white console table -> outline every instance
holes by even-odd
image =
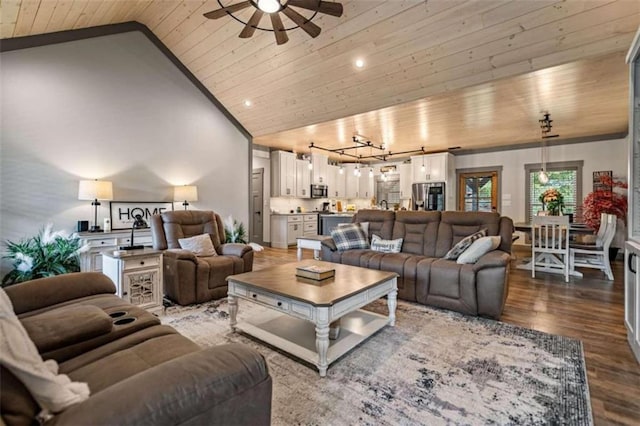
[[[102,272],[110,278],[116,285],[116,294],[128,302],[153,312],[159,313],[163,308],[163,266],[162,252],[158,250],[147,249],[116,252],[102,252]]]
[[[76,234],[80,239],[82,244],[88,244],[89,250],[80,255],[80,267],[82,272],[98,272],[102,271],[102,253],[117,250],[119,246],[130,245],[131,230],[118,230],[109,232],[84,232]],[[151,229],[141,229],[135,231],[134,243],[150,247],[152,244]]]

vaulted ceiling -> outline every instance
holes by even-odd
[[[320,14],[312,20],[323,29],[316,39],[299,29],[287,32],[291,41],[278,47],[271,32],[257,31],[251,39],[237,37],[244,25],[228,17],[209,21],[202,14],[240,0],[2,0],[0,14],[2,39],[137,20],[148,27],[207,88],[254,136],[254,143],[306,152],[310,141],[333,149],[347,144],[355,132],[400,152],[422,146],[429,151],[455,146],[470,149],[534,142],[540,135],[537,123],[542,111],[551,111],[555,131],[565,138],[616,134],[627,130],[628,76],[624,56],[640,23],[640,1],[634,0],[513,0],[426,0],[343,0],[344,15],[339,18]],[[251,6],[238,14],[246,21],[253,12]],[[363,59],[364,68],[354,67],[355,59]],[[294,25],[284,17],[285,26]]]

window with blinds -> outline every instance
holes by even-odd
[[[540,171],[540,165],[526,165],[527,186],[526,190],[527,198],[526,212],[528,221],[539,212],[543,210],[543,206],[539,199],[540,195],[546,190],[550,188],[555,188],[563,195],[564,201],[563,214],[575,214],[582,201],[582,196],[581,191],[582,185],[581,181],[582,173],[582,161],[575,162],[553,163],[546,164],[546,170],[549,176],[549,181],[545,184],[540,183],[538,179],[538,175]]]

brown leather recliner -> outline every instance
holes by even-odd
[[[164,212],[151,218],[151,226],[154,249],[164,250],[163,262],[164,290],[166,296],[181,305],[200,303],[227,296],[227,287],[226,278],[231,275],[252,271],[253,251],[249,245],[232,243],[224,243],[225,237],[223,222],[220,216],[212,211],[185,211]],[[196,257],[192,252],[181,249],[178,239],[191,237],[205,233],[210,235],[217,256],[203,257]]]

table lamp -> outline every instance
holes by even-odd
[[[186,211],[189,204],[189,201],[198,201],[197,191],[197,187],[194,185],[185,185],[179,186],[174,187],[174,201],[178,202],[183,200],[183,206]]]
[[[133,250],[142,249],[145,247],[142,245],[134,245],[134,233],[135,229],[139,229],[146,228],[147,224],[140,214],[136,214],[134,217],[134,221],[132,225],[131,233],[130,246],[120,246],[119,249],[122,250]]]
[[[108,181],[101,181],[97,180],[81,180],[79,183],[78,200],[92,200],[91,206],[94,206],[94,223],[88,232],[103,232],[97,222],[97,212],[98,208],[101,204],[99,200],[113,200],[113,193],[112,182]]]

